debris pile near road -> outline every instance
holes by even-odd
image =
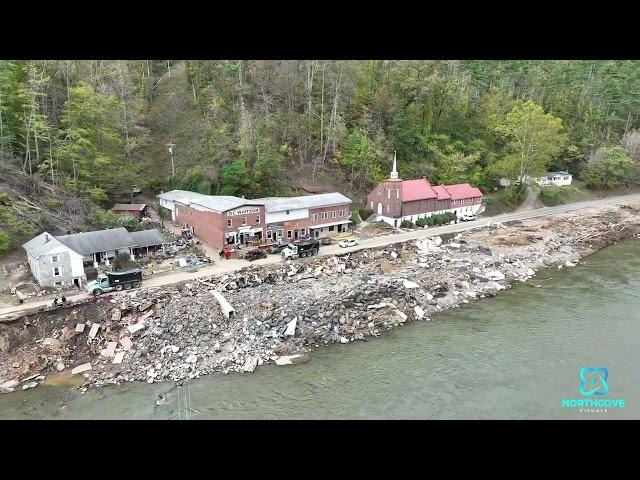
[[[640,210],[620,208],[595,216],[556,218],[542,222],[499,227],[500,237],[526,237],[528,242],[488,242],[497,232],[492,228],[356,251],[329,257],[313,257],[262,266],[252,265],[234,273],[170,286],[130,291],[63,314],[58,311],[7,324],[0,331],[0,391],[7,392],[20,388],[31,388],[46,376],[68,373],[86,378],[88,387],[131,381],[178,381],[216,372],[251,372],[266,361],[285,366],[307,360],[309,350],[323,345],[363,340],[412,321],[428,321],[435,313],[496,294],[514,282],[526,282],[542,267],[567,268],[594,249],[640,232]]]

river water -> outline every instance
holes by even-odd
[[[631,239],[596,253],[575,269],[543,270],[527,284],[521,284],[495,297],[438,315],[430,322],[415,322],[366,342],[329,346],[313,352],[309,362],[292,366],[264,365],[251,374],[210,375],[190,382],[189,393],[192,419],[603,419],[640,418],[640,239]],[[76,389],[41,385],[36,389],[0,396],[0,419],[168,419],[186,416],[185,391],[180,392],[170,384],[132,383],[79,393]],[[596,398],[624,398],[626,407],[588,414],[562,407],[561,399],[581,399],[579,371],[584,367],[605,367],[608,371],[608,394]],[[164,394],[164,403],[155,403]]]

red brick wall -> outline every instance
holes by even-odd
[[[317,225],[320,225],[342,221],[350,220],[351,204],[341,204],[339,205],[309,209],[309,218],[308,225],[312,228]],[[335,217],[331,217],[329,213],[328,218],[322,219],[322,212],[331,212],[335,210]],[[344,214],[341,216],[339,212],[344,209]],[[316,219],[312,221],[314,213],[316,215]]]
[[[389,217],[400,217],[401,215],[402,181],[383,181],[367,196],[367,207],[373,210],[375,214],[378,214],[378,202],[382,203],[382,215]],[[373,209],[371,203],[373,200]],[[399,193],[395,192],[400,189]]]
[[[223,248],[224,244],[224,233],[227,228],[222,228],[224,217],[219,213],[207,210],[203,211],[197,210],[191,207],[175,202],[176,223],[182,226],[184,224],[194,229],[194,233],[199,239],[216,248]]]
[[[259,208],[259,212],[251,214],[243,215],[230,216],[225,212],[221,214],[210,210],[199,210],[176,202],[176,222],[181,225],[185,224],[193,228],[195,236],[213,247],[221,249],[225,246],[226,232],[237,232],[242,227],[243,217],[246,217],[246,227],[262,229],[262,238],[265,238],[265,214],[263,206],[245,206],[234,209],[231,212],[248,208]],[[231,225],[229,228],[227,220],[231,220]]]

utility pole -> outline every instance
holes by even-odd
[[[173,187],[175,187],[175,174],[174,153],[174,147],[177,145],[173,143],[170,143],[166,145],[168,146],[168,147],[171,160],[172,172],[172,179]]]

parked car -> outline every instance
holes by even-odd
[[[330,237],[325,237],[321,239],[321,244],[324,245],[329,245],[333,243],[333,239]]]
[[[287,244],[285,243],[281,243],[283,244],[278,244],[272,247],[268,250],[269,253],[274,254],[279,254],[281,253],[283,249],[287,247]]]
[[[339,245],[340,247],[344,248],[351,247],[355,246],[359,244],[358,240],[351,238],[352,239],[347,239],[340,242]]]
[[[475,215],[464,215],[460,217],[461,222],[462,221],[472,221],[477,219],[477,216]]]
[[[245,259],[249,261],[253,261],[259,259],[266,258],[267,254],[263,251],[260,249],[249,250],[245,255]]]

